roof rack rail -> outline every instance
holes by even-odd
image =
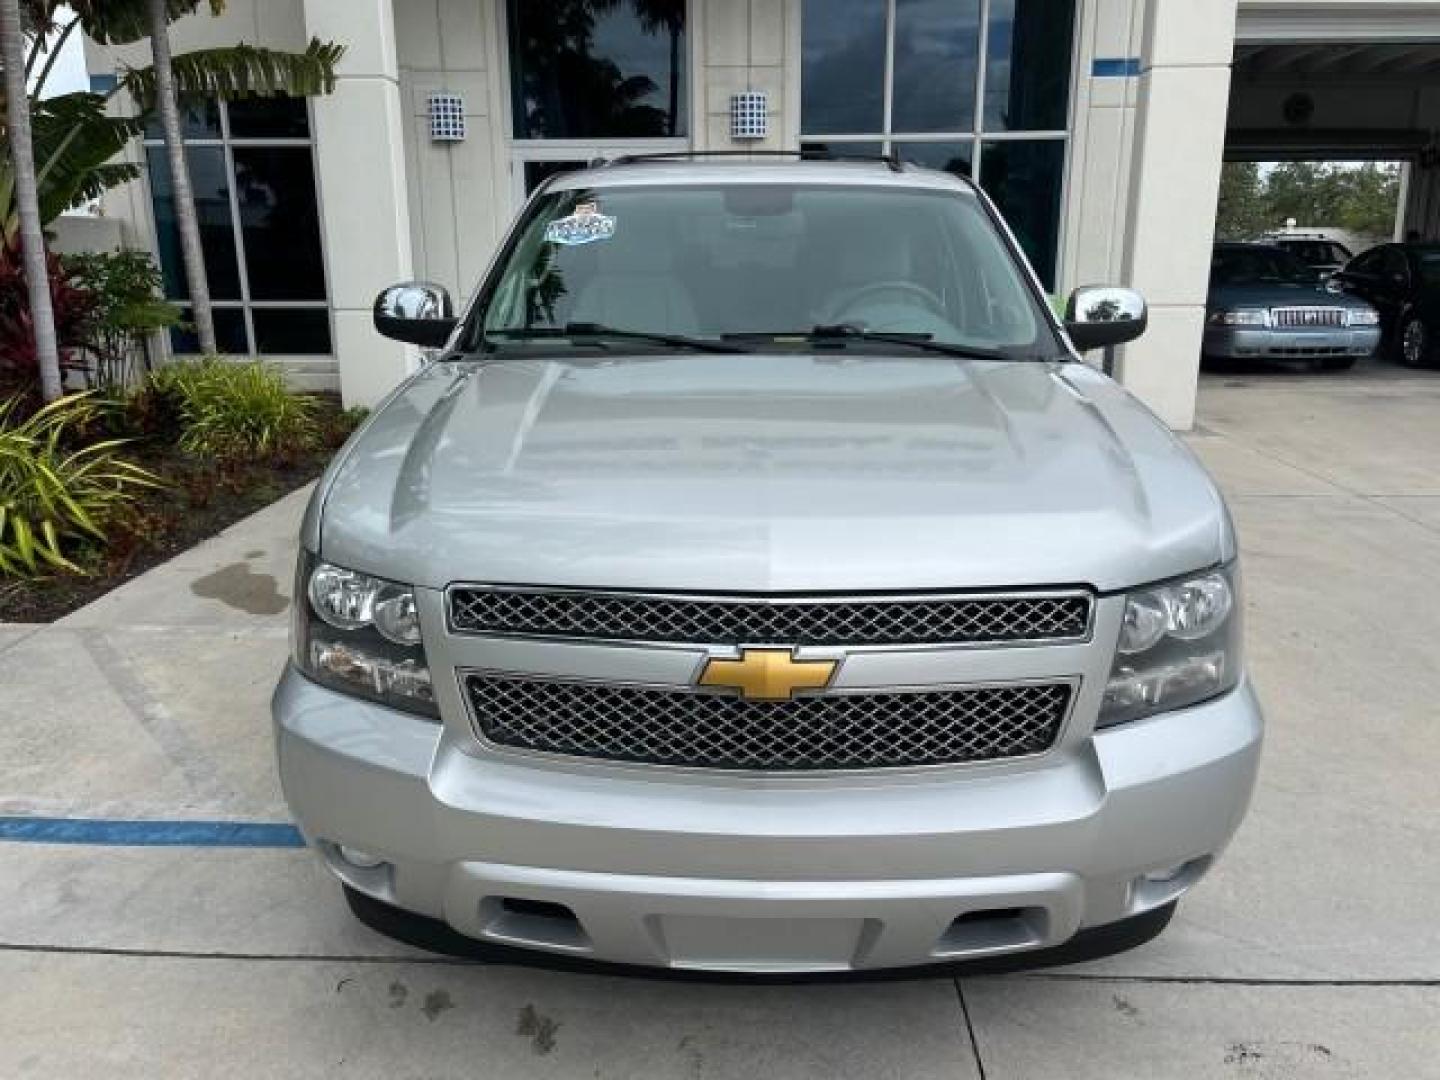
[[[744,158],[769,157],[805,160],[849,162],[867,162],[883,164],[893,172],[902,172],[906,163],[892,155],[834,153],[829,150],[801,149],[797,150],[674,150],[622,155],[612,158],[596,158],[591,163],[591,167],[599,167],[703,158]]]

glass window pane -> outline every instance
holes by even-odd
[[[240,99],[229,104],[230,133],[233,138],[307,138],[309,134],[308,110],[305,98],[279,97]]]
[[[686,0],[508,0],[514,134],[518,138],[629,138],[683,136],[687,134]]]
[[[252,317],[256,340],[256,353],[262,355],[325,355],[332,351],[329,314],[327,309],[276,309],[252,308]]]
[[[237,195],[251,298],[277,300],[323,300],[326,296],[311,151],[300,147],[236,147],[233,151]]]
[[[210,292],[213,299],[240,299],[239,277],[231,215],[230,198],[223,151],[220,147],[189,147],[187,156]],[[185,278],[173,198],[173,189],[167,155],[163,147],[148,147],[147,156],[159,251],[167,296],[173,299],[189,299],[189,289]]]
[[[987,56],[984,123],[987,130],[1061,130],[1066,129],[1073,40],[1074,0],[992,0]]]
[[[891,131],[905,133],[973,130],[976,86],[979,68],[980,0],[896,0],[894,79]]]
[[[1046,288],[1054,289],[1065,150],[1064,140],[989,142],[985,144],[981,172],[981,183],[1008,222]]]
[[[585,168],[587,164],[586,160],[528,160],[524,162],[524,174],[525,192],[528,196],[542,183],[551,176]]]
[[[243,311],[238,308],[214,308],[213,312],[218,347],[222,354],[243,356],[249,353]],[[172,352],[179,355],[195,355],[201,352],[198,338],[192,329],[187,326],[174,328],[170,331]],[[182,317],[187,324],[193,320],[193,311],[188,307],[183,309]]]
[[[220,107],[217,101],[183,101],[181,108],[181,121],[182,139],[221,139]],[[146,119],[144,133],[146,139],[163,140],[163,131],[158,115],[152,112]]]
[[[807,134],[821,134],[881,132],[883,124],[886,6],[885,0],[805,0],[802,19],[802,130]]]
[[[827,157],[844,158],[848,156],[861,157],[884,157],[884,144],[878,141],[872,142],[827,141],[807,140],[801,144],[801,152],[822,158]]]
[[[960,176],[969,176],[972,170],[973,140],[938,142],[897,142],[894,146],[894,155],[905,161],[929,168],[950,172]]]

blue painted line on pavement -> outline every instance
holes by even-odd
[[[108,846],[268,848],[304,848],[304,840],[294,825],[278,823],[208,821],[123,820],[10,816],[0,816],[0,841]]]

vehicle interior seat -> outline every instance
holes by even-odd
[[[662,220],[640,218],[618,221],[613,238],[589,244],[576,265],[594,259],[593,272],[576,275],[586,279],[580,284],[569,313],[569,321],[598,323],[612,328],[689,335],[698,333],[700,322],[690,292],[675,273],[676,244]]]

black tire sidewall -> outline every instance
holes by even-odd
[[[1417,313],[1409,312],[1398,321],[1396,337],[1394,345],[1394,355],[1399,364],[1407,367],[1422,368],[1428,366],[1434,353],[1434,344],[1430,329],[1423,319]],[[1405,341],[1412,323],[1421,327],[1423,348],[1420,357],[1413,365],[1406,354]]]

